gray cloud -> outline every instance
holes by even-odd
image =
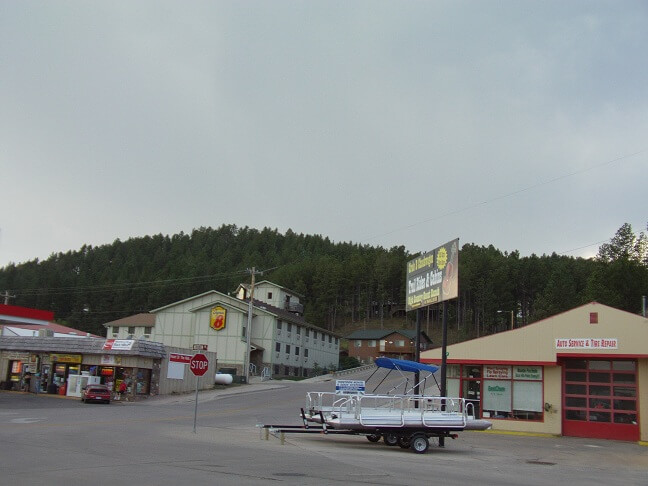
[[[647,9],[643,2],[625,2],[622,9],[612,2],[369,2],[110,2],[13,2],[0,5],[0,62],[6,67],[0,87],[0,168],[4,211],[0,220],[0,265],[121,238],[231,223],[326,235],[337,241],[354,241],[386,246],[404,245],[411,251],[428,250],[453,238],[528,254],[566,251],[608,239],[624,221],[645,229],[647,152],[610,162],[645,149],[648,125],[647,66],[645,59]],[[598,248],[591,246],[571,254],[591,254]]]

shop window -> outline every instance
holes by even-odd
[[[482,413],[484,418],[525,420],[543,420],[543,368],[538,366],[492,366],[484,365],[483,370],[483,382]]]
[[[151,370],[147,369],[138,369],[135,381],[135,393],[139,395],[148,395],[150,388],[150,380]]]

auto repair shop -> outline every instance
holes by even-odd
[[[447,396],[465,398],[473,404],[477,416],[491,421],[495,430],[636,441],[648,441],[648,399],[641,400],[641,390],[648,391],[648,318],[593,302],[523,327],[447,346]],[[441,348],[421,352],[421,362],[439,364],[441,360]]]

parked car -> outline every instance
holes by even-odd
[[[89,385],[83,389],[81,397],[81,401],[86,403],[90,401],[104,402],[109,404],[111,400],[111,390],[107,386],[103,385]]]

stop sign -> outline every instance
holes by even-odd
[[[190,368],[193,374],[197,376],[201,376],[205,374],[208,369],[209,362],[207,357],[201,353],[197,353],[191,358],[190,363]]]

